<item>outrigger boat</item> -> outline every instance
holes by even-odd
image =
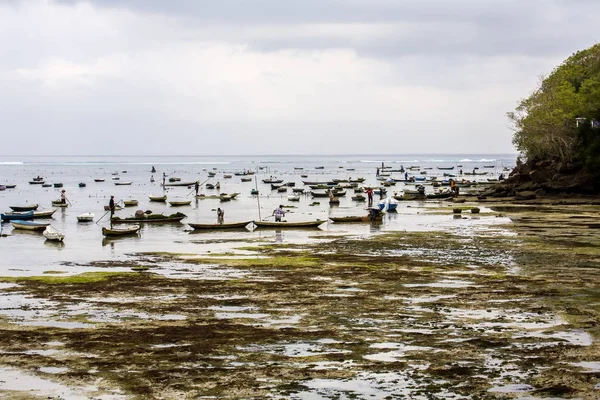
[[[140,229],[140,225],[134,225],[130,227],[113,228],[109,228],[103,227],[102,230],[102,234],[105,236],[119,236],[137,234]]]
[[[220,224],[205,224],[189,223],[187,224],[195,230],[216,230],[239,229],[244,229],[248,224],[253,221],[245,221],[243,222],[230,223],[224,224],[226,223]]]
[[[284,222],[262,221],[253,221],[254,225],[258,228],[264,227],[287,228],[315,228],[327,221],[317,220],[315,221],[293,222]]]

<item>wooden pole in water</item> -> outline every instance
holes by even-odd
[[[255,186],[257,193],[258,212],[259,216],[259,221],[263,220],[261,218],[260,197],[260,193],[258,190],[257,182],[257,178],[255,174]]]

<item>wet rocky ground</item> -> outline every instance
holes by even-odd
[[[600,226],[597,205],[522,205],[497,203],[477,217],[463,212],[479,229],[386,232],[364,235],[333,235],[302,243],[239,242],[227,244],[236,250],[215,252],[215,243],[194,243],[187,254],[159,253],[134,254],[126,261],[105,261],[79,265],[78,273],[58,267],[39,276],[0,278],[0,391],[3,398],[126,399],[234,398],[345,399],[501,399],[600,398],[600,348],[597,343],[600,321]],[[454,218],[447,204],[422,211]]]

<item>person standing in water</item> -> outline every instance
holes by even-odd
[[[109,206],[110,216],[111,222],[115,211],[115,204],[114,197],[112,194],[111,197],[109,201]]]
[[[199,192],[199,181],[196,181],[194,185],[195,191],[195,195],[198,196]]]
[[[61,192],[61,202],[62,204],[66,204],[66,191],[63,189]]]
[[[218,208],[217,211],[217,221],[219,224],[223,224],[224,222],[224,210],[220,208]]]
[[[283,205],[279,205],[279,207],[274,210],[272,215],[276,216],[275,217],[275,222],[281,222],[282,218],[283,217],[285,216],[285,212],[283,209]]]

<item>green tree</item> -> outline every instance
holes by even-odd
[[[596,44],[588,49],[575,53],[552,71],[548,76],[541,78],[539,86],[528,98],[521,100],[517,108],[507,114],[514,126],[513,145],[530,160],[536,159],[569,162],[581,157],[585,143],[589,144],[589,132],[584,141],[577,123],[577,118],[583,118],[587,120],[597,119],[600,114],[600,44]],[[587,150],[585,159],[590,157]]]

